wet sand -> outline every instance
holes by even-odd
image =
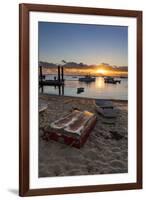
[[[128,106],[127,101],[122,101],[114,100],[113,104],[120,110],[116,119],[107,119],[98,114],[94,104],[95,99],[90,99],[70,97],[47,95],[40,95],[40,100],[47,103],[48,105],[47,109],[39,114],[39,177],[65,176],[84,175],[102,174],[123,173],[128,173],[128,135],[127,130]],[[83,147],[79,149],[72,147],[50,140],[48,142],[42,139],[43,131],[48,128],[48,124],[56,120],[70,111],[75,108],[77,108],[80,110],[87,110],[96,114],[97,118],[97,122],[89,137]]]

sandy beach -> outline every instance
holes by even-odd
[[[107,119],[98,114],[94,102],[96,101],[93,99],[79,98],[71,97],[47,95],[43,94],[38,98],[42,101],[46,102],[48,105],[47,109],[43,112],[39,113],[39,177],[63,176],[86,175],[101,174],[124,173],[128,173],[128,134],[127,130],[128,116],[128,105],[127,101],[123,101],[113,100],[113,105],[117,107],[120,110],[116,119]],[[96,124],[89,137],[83,147],[79,149],[57,142],[50,140],[48,142],[42,139],[43,131],[48,128],[48,124],[56,120],[70,111],[75,108],[76,108],[82,111],[86,110],[96,114],[97,118]]]

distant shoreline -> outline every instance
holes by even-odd
[[[43,96],[49,97],[47,96],[62,98],[62,97],[75,98],[81,99],[94,100],[98,100],[98,99],[107,101],[111,101],[119,103],[121,102],[122,103],[128,103],[128,100],[116,99],[109,99],[97,98],[83,97],[70,96],[66,95],[60,96],[55,94],[51,94],[43,93],[44,94],[40,93],[39,94],[40,97]]]
[[[128,76],[124,76],[120,75],[122,76],[114,75],[92,75],[90,76],[97,77],[112,77],[110,76],[117,78],[123,78],[128,79]],[[70,74],[69,74],[64,74],[64,76],[86,76],[84,75]],[[59,74],[55,73],[57,74],[43,74],[46,75],[52,75],[56,76]]]

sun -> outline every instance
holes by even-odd
[[[107,72],[107,71],[103,69],[99,69],[95,71],[97,72],[95,73],[104,74]]]

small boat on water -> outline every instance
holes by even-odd
[[[105,83],[115,84],[119,83],[120,85],[121,81],[122,80],[116,80],[112,77],[105,77],[104,80]]]
[[[79,78],[79,81],[86,82],[90,82],[95,81],[95,77],[89,76],[91,75],[87,75],[84,77]]]
[[[79,93],[84,92],[84,88],[82,87],[78,88],[77,89],[77,93]]]

